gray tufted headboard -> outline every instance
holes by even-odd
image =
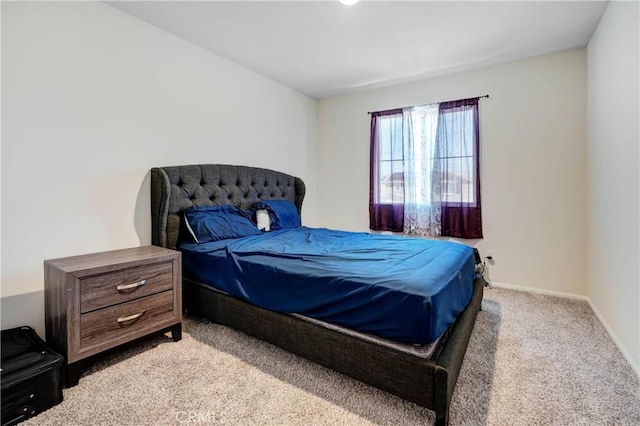
[[[195,205],[210,205],[233,204],[245,209],[250,208],[253,203],[262,199],[286,199],[292,201],[300,213],[305,193],[305,183],[299,178],[272,170],[243,166],[209,164],[211,165],[190,165],[153,168],[151,172],[151,194],[152,240],[153,245],[176,249],[180,230],[183,210]]]

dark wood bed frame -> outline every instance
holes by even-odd
[[[298,315],[273,312],[229,296],[185,276],[183,280],[183,305],[188,312],[207,317],[214,322],[234,328],[309,359],[319,364],[435,411],[437,425],[448,424],[449,408],[454,389],[483,296],[483,282],[479,279],[474,279],[472,299],[430,356],[420,355],[409,348],[381,344],[357,332],[341,330],[317,321],[310,321]],[[258,199],[286,199],[292,201],[300,212],[305,193],[305,185],[301,179],[279,172],[260,168],[226,165],[190,165],[155,168],[151,169],[152,244],[176,249],[183,231],[182,211],[194,205],[234,204],[247,209]]]

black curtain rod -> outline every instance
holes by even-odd
[[[470,99],[474,99],[473,96],[472,98],[458,99],[459,100],[449,101],[444,101],[447,102],[456,102],[462,100]],[[488,98],[490,97],[488,93],[487,95],[475,97],[478,99],[484,98]],[[425,104],[421,104],[423,105],[427,105],[435,103],[443,103],[441,102],[431,102],[433,103]],[[370,115],[374,113],[374,112],[368,112],[366,113]],[[397,109],[402,109],[400,108],[393,108],[391,109],[388,110]],[[384,110],[380,110],[382,111],[386,111]],[[380,112],[380,111],[376,111],[376,112]]]

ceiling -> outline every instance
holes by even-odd
[[[505,1],[501,2],[363,1],[353,6],[345,6],[335,1],[128,1],[106,2],[112,6],[225,58],[315,98],[320,98],[429,77],[583,46],[587,44],[606,6],[606,2],[594,1]]]

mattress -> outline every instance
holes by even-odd
[[[433,342],[443,333],[470,301],[474,274],[474,259],[471,247],[458,243],[397,236],[349,232],[318,228],[299,227],[263,233],[256,235],[201,244],[183,243],[180,247],[185,275],[252,304],[278,312],[299,314],[318,320],[399,342],[421,345]]]

